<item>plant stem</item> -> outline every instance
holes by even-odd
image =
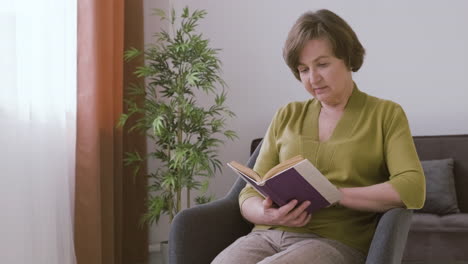
[[[177,205],[176,210],[177,208],[176,213],[177,213],[181,211],[181,195],[182,191],[181,188],[177,188]]]
[[[174,217],[174,213],[173,210],[174,206],[174,202],[172,198],[173,197],[173,193],[172,189],[171,189],[169,198],[170,197],[171,197],[168,203],[168,210],[170,222],[171,224]],[[170,148],[168,145],[167,150],[167,156],[169,159],[169,160],[171,159],[171,155]]]
[[[187,208],[190,208],[191,206],[191,199],[190,194],[191,188],[187,187]]]
[[[177,130],[177,143],[179,144],[183,143],[183,133],[182,129],[183,117],[183,110],[181,107],[178,109],[179,115],[179,122]],[[177,169],[178,173],[179,182],[177,190],[177,213],[180,212],[181,208],[181,197],[182,189],[181,184],[183,180],[184,176],[185,175],[179,175],[182,170]]]
[[[179,107],[178,111],[179,115],[179,121],[177,129],[177,139],[179,144],[182,143],[183,139],[183,128],[182,126],[185,120],[184,119],[184,115],[182,107]]]
[[[169,220],[171,224],[173,219],[174,218],[173,207],[173,203],[172,199],[171,199],[168,204]],[[172,195],[174,194],[170,194],[170,197],[174,196]]]

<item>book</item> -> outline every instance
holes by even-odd
[[[272,168],[262,177],[251,169],[235,161],[229,162],[227,165],[232,169],[243,179],[257,190],[264,197],[270,197],[277,206],[283,206],[295,198],[299,204],[307,200],[312,203],[305,209],[309,213],[313,213],[322,208],[327,207],[339,201],[342,196],[342,194],[309,160],[304,158],[300,154],[279,164]]]

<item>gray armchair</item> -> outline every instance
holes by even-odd
[[[239,208],[238,199],[238,194],[245,185],[244,181],[239,178],[225,197],[219,200],[182,211],[175,217],[171,226],[169,241],[169,264],[202,264],[209,263],[225,248],[238,238],[249,233],[253,226],[242,218]],[[405,209],[398,208],[389,210],[381,216],[373,239],[371,244],[366,263],[379,264],[390,264],[401,263],[413,211]],[[256,148],[247,163],[248,167],[253,168],[261,146],[261,142]]]

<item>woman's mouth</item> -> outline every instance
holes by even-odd
[[[321,87],[314,88],[313,87],[314,91],[319,93],[324,91],[328,86],[325,86]]]

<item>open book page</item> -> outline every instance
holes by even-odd
[[[268,188],[259,184],[259,183],[246,174],[240,170],[238,168],[234,167],[232,162],[226,164],[240,177],[245,181],[247,182],[247,185],[249,185],[256,189],[264,198],[271,196],[266,192],[268,192]],[[248,169],[250,169],[249,168],[242,165],[241,166]]]
[[[228,163],[230,165],[240,171],[246,176],[250,177],[253,180],[260,184],[275,175],[293,166],[298,163],[305,159],[300,155],[294,157],[280,163],[271,169],[262,177],[252,169],[245,166],[235,161],[232,161]]]
[[[258,183],[262,182],[261,178],[256,172],[249,168],[235,161],[232,161],[227,164],[234,168],[243,173],[243,175],[244,175],[250,178],[254,181]]]
[[[304,160],[304,158],[300,155],[298,155],[294,157],[280,163],[271,169],[264,175],[263,180],[266,180],[287,169]]]

